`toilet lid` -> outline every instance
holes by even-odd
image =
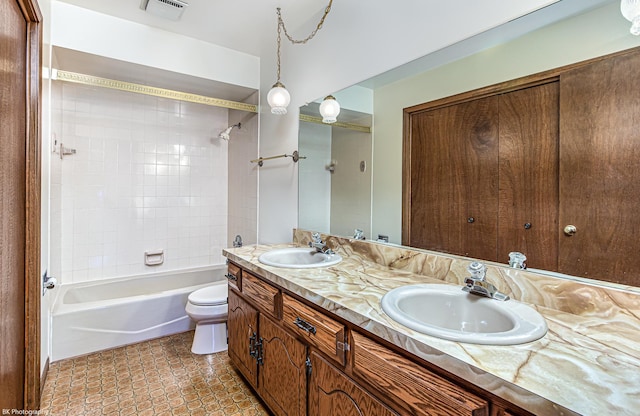
[[[210,306],[223,304],[227,303],[228,290],[228,286],[225,281],[223,284],[217,284],[199,289],[191,293],[188,297],[188,301],[193,305]]]

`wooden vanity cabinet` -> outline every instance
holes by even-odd
[[[364,415],[368,416],[411,415],[507,416],[506,409],[518,408],[502,401],[495,402],[479,396],[481,390],[474,386],[462,386],[431,371],[418,363],[371,339],[361,329],[343,322],[318,306],[308,304],[268,282],[242,269],[242,292],[230,280],[228,329],[229,339],[229,356],[232,363],[247,380],[275,415],[348,415]]]
[[[342,372],[333,366],[326,360],[313,351],[310,355],[312,369],[309,384],[309,416],[360,416],[364,415],[389,416],[400,414],[391,409],[355,383]]]
[[[353,368],[353,374],[366,381],[380,392],[388,397],[398,407],[408,414],[431,416],[489,416],[489,405],[488,401],[477,396],[471,392],[441,377],[405,358],[374,341],[356,332],[352,332],[352,346],[354,359]]]
[[[280,290],[243,270],[243,296],[230,281],[228,323],[228,352],[231,362],[247,380],[273,412],[280,415],[305,415],[307,403],[306,392],[306,371],[307,347],[292,335],[280,327],[276,322],[279,315],[281,300]]]

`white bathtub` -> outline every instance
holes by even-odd
[[[105,280],[101,281],[64,285],[59,286],[52,314],[52,361],[54,361],[129,344],[193,329],[194,325],[185,311],[188,295],[195,290],[213,283],[225,281],[226,265],[212,267]]]

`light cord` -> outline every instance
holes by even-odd
[[[277,78],[276,85],[280,84],[281,65],[281,61],[280,57],[281,53],[281,32],[283,31],[288,40],[293,44],[304,44],[313,38],[322,27],[327,16],[331,10],[333,0],[330,0],[329,3],[325,9],[324,13],[316,27],[306,38],[298,40],[293,38],[288,32],[287,30],[281,14],[281,8],[277,8],[278,23],[277,30]]]

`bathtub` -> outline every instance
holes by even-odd
[[[112,348],[193,329],[195,326],[185,312],[188,295],[193,291],[216,282],[225,281],[226,266],[221,265],[212,267],[137,276],[59,286],[52,312],[52,362],[93,352]]]

